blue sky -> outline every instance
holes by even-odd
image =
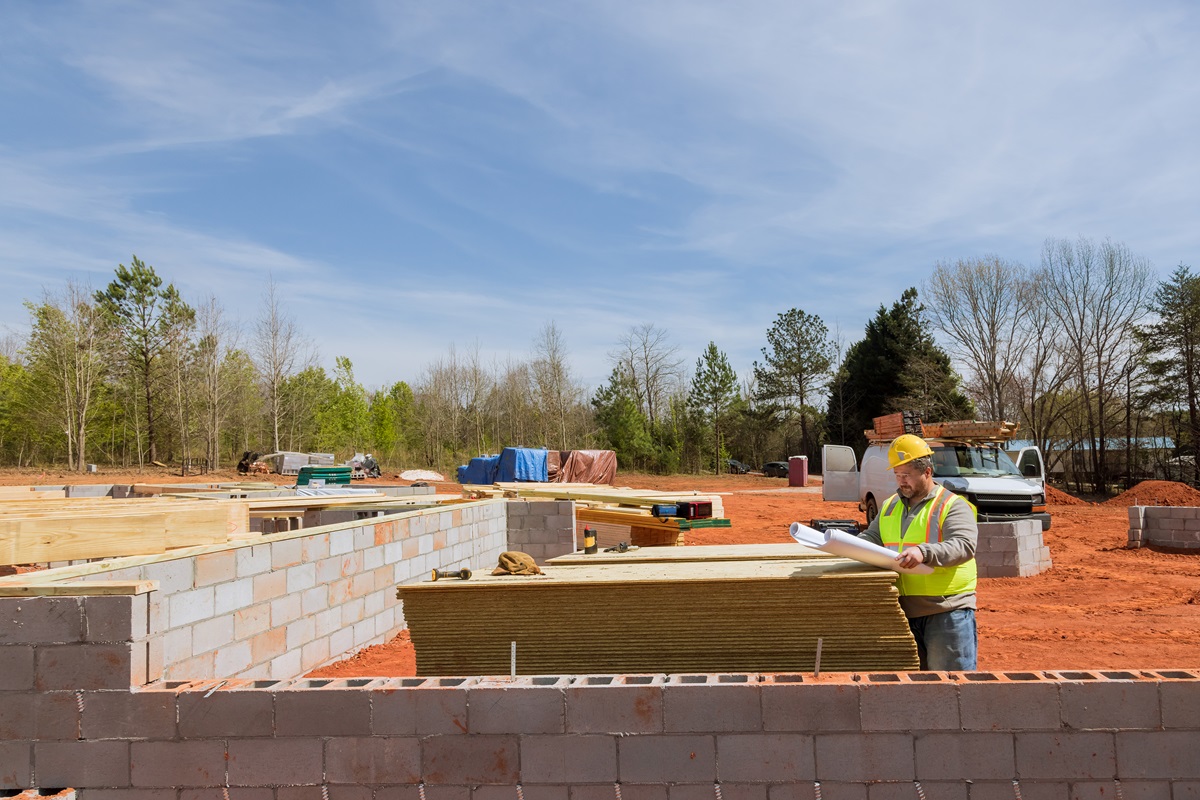
[[[325,365],[346,354],[367,386],[412,379],[453,344],[499,359],[525,356],[537,332],[552,319],[563,330],[579,378],[593,387],[608,373],[606,354],[629,326],[654,321],[692,362],[711,338],[747,373],[776,314],[795,306],[814,313],[852,342],[875,309],[923,279],[936,262],[992,253],[1034,266],[1047,236],[1122,240],[1165,275],[1180,261],[1200,268],[1200,6],[1190,2],[717,2],[370,2],[56,2],[5,0],[0,15],[0,323],[19,333],[28,319],[21,303],[72,279],[101,288],[134,252],[195,302],[211,293],[248,325],[272,275],[286,307],[318,343]]]

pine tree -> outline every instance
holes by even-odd
[[[754,373],[758,388],[756,395],[759,399],[781,402],[786,414],[798,414],[801,430],[801,449],[812,458],[816,444],[808,423],[816,413],[808,402],[826,380],[832,367],[834,348],[828,337],[828,330],[821,318],[798,309],[792,309],[779,315],[767,334],[769,348],[762,348],[764,364],[754,363]]]
[[[722,427],[729,413],[738,399],[736,374],[730,365],[725,354],[716,347],[715,343],[711,342],[697,361],[688,400],[689,407],[699,415],[704,425],[711,429],[716,472],[720,475],[722,454]]]

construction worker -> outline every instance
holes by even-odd
[[[967,500],[933,482],[932,450],[924,439],[907,433],[893,440],[887,454],[897,485],[897,493],[884,502],[879,513],[860,537],[897,552],[896,563],[908,569],[924,563],[934,568],[933,574],[898,574],[899,601],[916,641],[922,670],[976,670],[977,645],[975,609],[977,527],[974,509]]]

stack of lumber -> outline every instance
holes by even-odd
[[[919,415],[913,411],[904,411],[879,417],[873,418],[873,429],[864,430],[864,434],[869,441],[889,441],[907,433],[923,435],[922,423]]]
[[[520,674],[671,673],[704,672],[781,672],[814,670],[818,637],[822,640],[821,668],[832,671],[917,669],[917,650],[897,599],[894,573],[843,559],[805,558],[766,560],[714,560],[547,566],[543,576],[478,576],[466,581],[442,581],[400,586],[398,592],[415,647],[418,676],[509,674],[511,642],[517,642],[516,670]]]
[[[1003,421],[985,421],[962,420],[928,424],[924,425],[924,437],[970,441],[1004,441],[1014,438],[1020,423]]]
[[[118,500],[110,498],[79,498],[75,499],[0,500],[0,564],[6,566],[134,555],[150,555],[163,553],[172,548],[223,543],[248,531],[248,507],[244,502],[232,501],[213,503],[173,499],[157,500]]]

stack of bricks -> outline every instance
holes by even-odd
[[[1028,577],[1039,574],[1053,566],[1049,549],[1044,543],[1041,524],[1039,520],[1018,520],[1010,522],[979,523],[979,537],[976,555],[977,569],[979,577]]]
[[[508,516],[508,535],[509,549],[525,552],[534,558],[538,564],[545,564],[548,559],[576,551],[575,506],[574,501],[542,501],[517,499],[509,501],[507,508]]]
[[[535,800],[711,800],[714,796],[742,800],[911,800],[915,798],[1191,798],[1200,793],[1200,759],[1195,758],[1200,726],[1200,677],[1191,671],[989,673],[763,674],[546,676],[527,678],[414,678],[168,685],[134,693],[127,689],[35,690],[29,672],[6,676],[0,699],[0,792],[13,793],[34,786],[73,787],[82,800],[319,800],[514,800],[525,795]]]
[[[1181,549],[1200,549],[1200,507],[1187,507],[1131,506],[1129,510],[1128,549],[1136,549],[1146,545],[1155,545],[1163,547]]]

